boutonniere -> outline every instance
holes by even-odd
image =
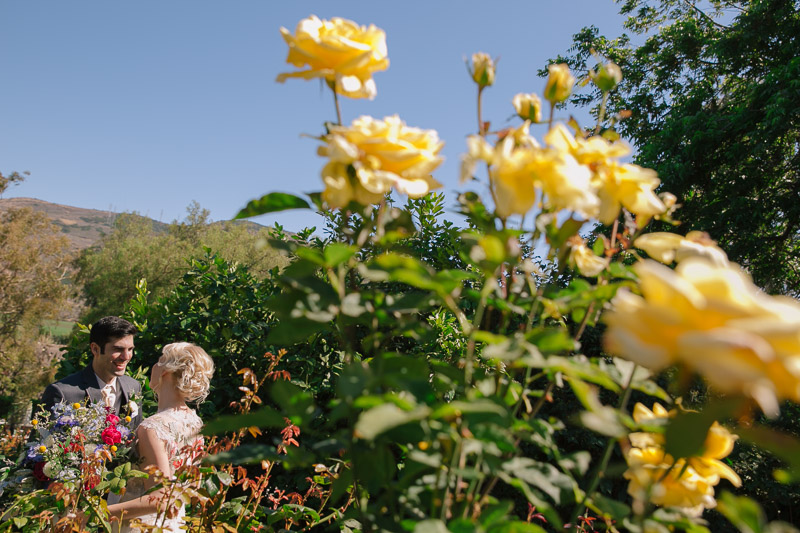
[[[131,418],[135,418],[139,411],[139,407],[137,403],[133,400],[131,400],[127,403],[128,414]]]

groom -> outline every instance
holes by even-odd
[[[127,408],[132,394],[141,394],[141,384],[125,374],[126,366],[133,356],[134,344],[134,336],[137,332],[134,325],[119,317],[109,316],[101,319],[92,326],[90,332],[90,348],[93,358],[91,363],[86,368],[48,386],[43,393],[42,402],[47,410],[62,400],[69,403],[82,402],[88,398],[93,402],[101,402],[110,407],[114,413],[119,414],[122,409],[124,415],[132,415],[134,428],[141,422],[142,415],[138,408],[134,414]]]

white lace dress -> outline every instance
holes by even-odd
[[[166,474],[172,476],[175,470],[182,465],[194,461],[198,445],[203,443],[200,434],[203,422],[193,410],[186,408],[171,408],[159,412],[141,422],[140,427],[154,431],[159,440],[163,442],[167,455],[171,462],[172,471]],[[180,528],[184,523],[185,510],[181,506],[177,516],[165,519],[164,512],[149,514],[138,517],[142,524],[160,527],[162,532],[181,533],[186,530]],[[121,501],[127,501],[138,498],[146,492],[144,480],[140,478],[130,479],[126,493]],[[138,532],[142,530],[132,524],[136,519],[123,522],[122,533]]]

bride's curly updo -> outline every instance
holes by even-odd
[[[158,362],[163,367],[165,371],[174,373],[176,387],[187,401],[195,401],[199,403],[203,401],[209,393],[210,381],[214,371],[214,363],[210,356],[200,347],[191,343],[183,342],[177,342],[164,346],[162,355]]]

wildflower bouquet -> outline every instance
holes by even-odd
[[[20,531],[45,531],[55,526],[64,527],[80,523],[79,510],[94,517],[102,516],[101,525],[105,531],[110,531],[111,527],[102,510],[104,503],[103,497],[109,490],[116,493],[125,492],[126,477],[139,474],[132,470],[127,459],[134,435],[131,415],[118,416],[103,404],[59,402],[49,412],[43,411],[31,421],[32,430],[30,439],[0,485],[0,494],[13,498],[3,505],[5,511],[0,518],[0,528],[13,526]]]
[[[64,483],[77,483],[83,481],[85,489],[90,490],[98,484],[102,473],[97,467],[101,467],[117,455],[124,456],[129,450],[134,434],[131,429],[131,416],[120,418],[104,405],[91,403],[85,405],[79,403],[69,404],[62,402],[53,406],[50,413],[43,413],[43,417],[32,420],[38,432],[38,439],[30,442],[24,460],[32,469],[33,475],[39,482],[58,481]],[[93,468],[86,468],[89,463],[95,464]],[[91,459],[103,459],[99,462]]]

